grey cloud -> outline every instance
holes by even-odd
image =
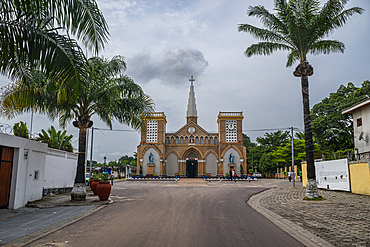
[[[159,54],[154,56],[148,53],[135,54],[132,58],[127,59],[128,63],[128,68],[127,72],[129,76],[142,83],[147,83],[153,80],[158,80],[166,84],[175,85],[179,85],[183,82],[187,84],[187,80],[184,80],[185,77],[187,79],[191,76],[198,77],[206,68],[208,64],[203,55],[203,53],[196,49],[186,48],[164,48]]]

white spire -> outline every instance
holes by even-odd
[[[195,94],[194,90],[193,81],[196,81],[193,78],[193,76],[190,77],[192,78],[188,80],[192,82],[191,83],[189,95],[187,111],[187,117],[197,117],[196,105],[195,100]]]

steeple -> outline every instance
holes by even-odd
[[[193,78],[193,76],[190,77],[192,78],[188,80],[192,82],[191,83],[189,95],[187,110],[187,114],[186,119],[187,117],[187,123],[191,121],[197,123],[197,115],[195,99],[195,95],[193,83],[195,81]]]

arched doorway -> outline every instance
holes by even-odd
[[[192,152],[190,152],[186,158],[186,174],[188,178],[196,178],[198,175],[198,162],[196,154]]]

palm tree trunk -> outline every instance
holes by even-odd
[[[74,201],[84,201],[86,198],[85,177],[85,165],[86,143],[86,132],[87,128],[85,127],[79,127],[79,146],[78,148],[79,152],[78,154],[77,169],[74,186],[72,191],[71,194],[71,200]]]
[[[311,121],[309,99],[309,89],[308,76],[311,76],[313,73],[313,69],[306,61],[299,64],[293,74],[297,77],[301,78],[302,99],[303,103],[304,122],[305,140],[305,146],[307,165],[307,174],[306,197],[311,198],[318,197],[318,191],[317,187],[315,170],[314,159],[314,150],[312,130],[311,125]]]
[[[77,171],[75,181],[75,183],[85,183],[85,168],[86,148],[86,128],[80,128],[79,131],[79,145],[78,149],[79,149],[77,165]]]

